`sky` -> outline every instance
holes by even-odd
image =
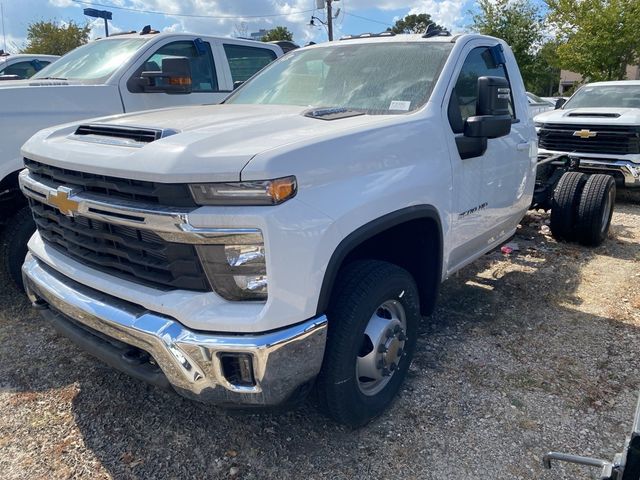
[[[113,11],[113,21],[109,23],[111,32],[138,30],[149,24],[154,28],[160,30],[227,36],[244,36],[260,29],[268,29],[280,25],[287,26],[294,34],[294,40],[301,45],[311,41],[327,41],[327,33],[324,26],[309,27],[309,21],[312,15],[325,19],[323,10],[315,10],[317,0],[88,0],[0,0],[4,14],[4,26],[0,25],[0,48],[4,48],[5,38],[7,51],[14,53],[25,45],[27,28],[31,22],[54,19],[60,22],[73,20],[82,24],[89,22],[92,26],[92,37],[102,36],[104,32],[103,20],[83,16],[83,9],[88,7]],[[335,37],[350,34],[383,31],[397,19],[411,13],[430,13],[437,23],[447,27],[454,32],[463,30],[469,23],[469,11],[473,8],[474,0],[334,0],[334,10],[341,8],[335,23]],[[144,10],[163,14],[135,12],[131,10]],[[209,18],[197,18],[198,14]]]

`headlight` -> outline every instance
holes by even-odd
[[[540,130],[544,125],[544,123],[540,122],[534,122],[534,125],[536,133],[539,134]]]
[[[284,202],[294,197],[297,191],[296,177],[291,176],[272,180],[243,182],[191,184],[190,189],[196,203],[203,206],[214,205],[223,205],[227,206],[238,205],[250,206],[255,205],[276,205]]]
[[[196,248],[208,279],[214,291],[224,298],[231,301],[246,300],[266,300],[268,291],[268,282],[266,268],[266,257],[263,243],[257,243],[246,245],[198,245]]]

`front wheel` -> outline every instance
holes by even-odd
[[[411,362],[416,345],[418,324],[420,320],[418,292],[413,277],[404,269],[386,262],[369,260],[354,262],[341,271],[328,311],[329,326],[327,344],[322,369],[316,385],[317,397],[322,408],[337,422],[353,426],[362,426],[383,412],[392,401],[402,384]]]
[[[9,279],[22,291],[23,283],[21,270],[27,253],[27,244],[36,229],[34,221],[29,207],[24,207],[15,213],[12,217],[8,219],[3,229],[0,233],[0,274]]]

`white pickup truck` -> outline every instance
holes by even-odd
[[[620,186],[640,188],[640,81],[628,81],[600,82],[588,84],[582,87],[565,103],[561,102],[558,109],[543,113],[535,117],[536,126],[539,132],[540,157],[549,157],[559,154],[571,155],[579,164],[579,170],[587,172],[598,172],[612,175]]]
[[[293,51],[267,67],[220,105],[179,108],[76,123],[40,131],[22,148],[27,168],[20,175],[21,190],[28,196],[38,230],[31,240],[23,272],[28,297],[61,332],[110,365],[159,386],[170,387],[190,398],[223,405],[276,405],[297,399],[313,389],[322,407],[339,423],[362,425],[386,409],[402,384],[414,352],[421,316],[431,313],[442,280],[511,237],[533,200],[537,160],[536,134],[519,70],[509,46],[495,38],[477,35],[450,36],[433,30],[428,35],[366,35]],[[580,194],[596,195],[585,184],[573,188],[575,172],[568,172],[556,183],[563,194],[558,209],[571,217],[582,203]],[[612,204],[606,214],[592,221],[608,230]],[[563,199],[568,189],[579,201]]]
[[[19,191],[17,175],[24,166],[20,151],[22,144],[38,130],[50,126],[86,118],[183,105],[210,104],[218,103],[228,96],[236,83],[246,80],[263,67],[283,54],[280,46],[247,40],[201,36],[190,34],[149,33],[133,34],[118,35],[92,42],[69,53],[55,63],[41,70],[29,80],[0,82],[0,129],[3,133],[0,150],[0,273],[9,274],[16,282],[21,283],[20,269],[26,250],[26,242],[35,229],[26,209],[26,202]],[[172,71],[163,71],[163,64]]]
[[[2,81],[26,79],[31,77],[48,65],[61,57],[53,55],[29,54],[24,54],[8,55],[0,53],[0,80]]]

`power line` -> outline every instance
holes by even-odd
[[[277,17],[282,17],[292,15],[303,14],[315,11],[313,10],[309,10],[293,11],[288,13],[276,14],[252,15],[239,15],[235,16],[213,15],[184,14],[138,9],[129,7],[125,7],[107,4],[98,3],[81,0],[71,0],[75,3],[108,8],[135,12],[140,13],[179,17],[198,18],[221,19],[235,19],[254,18]]]
[[[354,17],[371,22],[376,23],[387,26],[387,27],[391,27],[392,25],[388,23],[372,19],[358,15],[348,12],[343,12],[344,15],[348,15]]]

